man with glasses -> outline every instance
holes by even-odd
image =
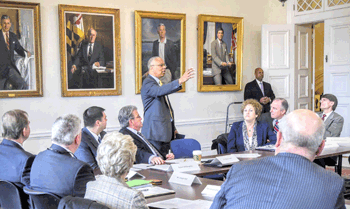
[[[182,84],[194,77],[194,70],[191,68],[186,71],[180,78],[164,85],[159,79],[164,76],[166,67],[163,59],[159,57],[152,57],[148,62],[149,75],[144,79],[141,91],[141,95],[144,108],[144,125],[142,131],[142,133],[148,141],[152,143],[160,152],[164,156],[167,154],[170,148],[170,143],[176,133],[174,114],[169,100],[168,95],[178,91],[182,88]]]

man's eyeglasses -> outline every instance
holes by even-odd
[[[160,64],[158,65],[150,65],[153,66],[157,66],[164,67],[168,67],[164,64]]]

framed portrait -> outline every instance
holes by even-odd
[[[148,61],[151,57],[158,56],[162,58],[166,66],[165,75],[160,79],[164,85],[165,84],[180,78],[185,71],[185,65],[186,21],[186,15],[177,13],[147,12],[149,11],[135,11],[135,31],[136,71],[135,75],[136,85],[136,94],[139,94],[141,90],[143,79],[148,76],[148,69],[147,65]],[[181,92],[185,91],[184,83]]]
[[[0,97],[4,98],[21,97],[39,97],[43,95],[42,78],[41,32],[40,17],[40,4],[36,3],[1,1],[0,6],[1,21],[0,30]]]
[[[122,92],[121,85],[120,36],[120,13],[119,9],[88,7],[72,5],[59,5],[59,24],[60,42],[61,64],[61,84],[63,97],[86,96],[120,95]]]
[[[238,91],[242,90],[242,59],[243,53],[242,49],[243,39],[243,17],[238,17],[216,16],[210,15],[198,15],[198,73],[197,71],[198,79],[197,88],[199,92],[228,91]]]

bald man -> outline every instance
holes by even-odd
[[[260,102],[263,107],[263,109],[262,113],[269,112],[270,110],[270,106],[271,102],[275,99],[275,96],[270,84],[266,82],[263,82],[264,75],[264,71],[260,68],[256,68],[255,71],[255,77],[256,79],[246,84],[244,92],[244,100],[249,99],[254,99]]]
[[[323,136],[325,130],[323,122],[316,114],[309,110],[301,109],[294,111],[283,118],[280,123],[280,129],[277,135],[277,139],[275,156],[262,158],[255,160],[241,162],[233,165],[228,174],[226,180],[214,199],[211,209],[220,208],[220,209],[233,208],[307,208],[345,208],[345,203],[343,194],[344,188],[344,180],[337,174],[331,171],[326,170],[312,162],[323,150],[325,143]]]

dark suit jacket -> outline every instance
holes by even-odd
[[[263,95],[259,86],[255,79],[253,81],[246,84],[244,92],[244,100],[249,99],[254,99],[258,101],[263,97]],[[271,100],[272,102],[275,98],[275,96],[272,89],[270,84],[266,82],[263,82],[265,96],[269,97]],[[271,111],[270,110],[270,103],[269,103],[265,105],[261,104],[263,105],[263,113]]]
[[[92,168],[87,164],[79,160],[74,158],[70,155],[68,151],[57,145],[53,144],[50,148],[38,154],[33,163],[30,175],[30,186],[33,190],[49,192],[57,195],[61,197],[67,196],[69,195],[73,196],[84,197],[86,189],[87,182],[95,180]]]
[[[243,121],[239,121],[241,122],[236,122],[232,124],[231,130],[228,137],[227,148],[227,152],[229,153],[236,152],[245,151],[243,136],[242,125],[243,125]],[[276,136],[268,126],[266,123],[263,123],[257,122],[257,127],[256,127],[258,146],[262,146],[268,144],[274,144],[275,144],[277,140]],[[268,138],[271,141],[268,143],[267,141]]]
[[[169,142],[173,137],[171,117],[170,111],[174,112],[173,111],[169,99],[168,99],[170,107],[169,108],[167,104],[165,98],[169,94],[179,91],[183,87],[179,85],[178,80],[173,81],[170,83],[159,86],[155,79],[149,75],[143,82],[141,90],[141,95],[144,108],[144,121],[142,130],[142,134],[149,140],[164,142]]]
[[[311,162],[302,156],[290,153],[280,153],[275,156],[256,159],[257,160],[244,161],[234,164],[228,173],[226,181],[222,184],[221,189],[217,194],[210,209],[247,208],[251,209],[262,208],[276,209],[285,208],[289,208],[293,209],[302,208],[316,208],[320,209],[341,208],[345,208],[345,204],[343,195],[344,185],[344,181],[340,176],[333,172],[325,169]]]
[[[137,164],[142,163],[148,163],[149,157],[153,155],[153,153],[152,151],[146,143],[136,134],[126,128],[122,128],[119,132],[125,135],[130,135],[133,139],[134,143],[137,147],[136,159],[135,163]],[[166,157],[162,155],[163,159],[166,159]],[[158,149],[157,151],[160,153],[161,153]],[[155,147],[154,147],[155,149],[157,148]]]
[[[260,120],[260,122],[268,124],[269,128],[273,131],[274,127],[273,124],[273,120],[275,119],[271,118],[271,113],[269,112],[265,112],[267,113],[263,113],[258,119],[259,122]]]
[[[25,186],[30,184],[30,173],[32,164],[34,160],[35,156],[30,153],[25,151],[21,146],[14,142],[4,138],[0,145],[0,163],[1,167],[0,172],[0,180],[4,180],[9,181],[17,185],[18,187],[22,188]]]
[[[14,51],[16,51],[18,55],[22,56],[23,58],[25,55],[25,51],[26,51],[20,44],[15,34],[11,32],[9,32],[10,46],[10,50],[8,50],[5,37],[3,36],[3,32],[4,31],[0,30],[0,80],[1,78],[5,78],[8,76],[9,68],[10,66],[16,70],[20,75],[20,73],[15,65],[14,55]]]
[[[95,139],[87,129],[86,127],[82,129],[81,142],[80,146],[74,154],[78,159],[88,164],[94,169],[98,168],[98,165],[96,160],[97,152],[98,145],[99,145]],[[105,134],[104,130],[103,132],[100,133],[102,139]]]
[[[171,72],[172,76],[172,81],[176,79],[175,77],[176,65],[177,62],[176,57],[176,50],[173,41],[166,39],[166,42],[164,52],[164,56],[165,60],[164,61],[167,67]],[[152,53],[152,57],[157,56],[159,56],[159,41],[157,40],[156,39],[153,43]]]

